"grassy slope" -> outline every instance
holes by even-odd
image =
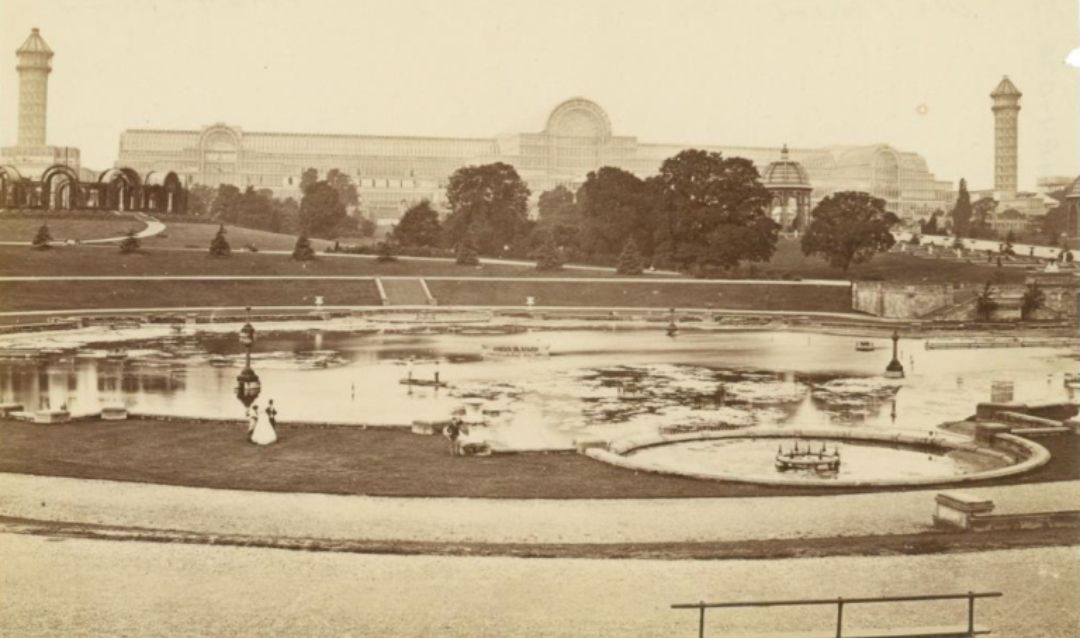
[[[216,224],[173,222],[165,218],[167,228],[163,234],[146,240],[143,245],[148,248],[156,247],[208,249],[211,240],[220,226]],[[242,250],[248,243],[253,244],[261,250],[292,250],[297,239],[294,235],[257,230],[231,226],[226,226],[226,236],[234,251]],[[317,251],[321,251],[333,243],[315,239],[311,242]]]
[[[234,254],[230,259],[216,260],[208,258],[205,252],[215,228],[209,225],[182,224],[179,231],[170,225],[167,238],[142,239],[143,254],[123,257],[117,254],[115,247],[63,247],[50,251],[35,252],[22,247],[0,247],[0,276],[130,275],[224,275],[229,274],[298,275],[417,276],[551,276],[529,266],[489,265],[465,267],[444,261],[424,261],[402,260],[382,265],[367,257],[345,256],[324,256],[305,267],[284,255],[245,252],[234,238]],[[993,278],[1006,282],[1021,282],[1024,277],[1024,270],[928,259],[902,254],[877,255],[870,263],[855,267],[849,274],[851,279],[881,278],[891,281],[920,282],[984,282]],[[796,243],[785,240],[780,243],[773,261],[757,270],[775,276],[787,274],[809,279],[847,279],[841,271],[826,266],[820,259],[803,257]],[[255,243],[265,250],[291,250],[294,239],[289,236],[232,228],[229,236],[260,237],[273,239]],[[564,270],[556,274],[561,277],[612,276],[608,272]],[[154,250],[158,248],[186,248],[190,250]]]
[[[30,242],[35,236],[42,223],[46,223],[54,241],[63,241],[69,239],[89,240],[122,236],[130,230],[140,231],[146,227],[146,223],[133,219],[122,219],[107,217],[97,220],[91,219],[55,218],[43,217],[8,217],[0,218],[0,240],[9,241]]]
[[[220,488],[398,496],[438,496],[512,498],[639,498],[815,494],[839,492],[830,489],[768,487],[632,472],[575,454],[527,454],[450,458],[443,437],[415,435],[398,430],[347,428],[280,427],[278,444],[264,449],[247,443],[244,425],[177,421],[134,420],[122,422],[80,422],[44,427],[28,423],[0,422],[0,471]],[[1077,479],[1076,438],[1072,437],[1051,449],[1054,460],[1030,474],[1001,482],[1012,483]]]
[[[779,242],[772,260],[767,264],[760,266],[761,270],[778,274],[788,273],[804,278],[816,278],[825,279],[848,278],[855,280],[868,279],[882,279],[890,281],[943,283],[960,282],[984,283],[994,277],[1003,282],[1023,282],[1024,270],[1015,268],[999,268],[981,263],[970,264],[953,262],[948,260],[923,258],[901,253],[890,253],[875,256],[870,262],[852,267],[846,277],[840,270],[831,267],[821,258],[804,256],[797,241],[784,239]]]
[[[231,280],[167,282],[142,280],[87,282],[57,280],[42,282],[0,282],[0,311],[22,311],[64,309],[124,308],[251,306],[294,306],[313,305],[316,296],[323,296],[326,305],[379,305],[380,301],[374,281],[296,280],[281,281],[267,280]]]
[[[486,264],[479,267],[463,267],[452,263],[404,260],[381,264],[371,257],[321,255],[313,262],[303,263],[294,261],[289,255],[257,253],[238,251],[228,258],[213,259],[203,250],[145,250],[141,254],[121,255],[115,246],[99,246],[57,247],[47,251],[35,251],[25,247],[0,246],[0,276],[65,276],[69,275],[98,276],[272,275],[287,276],[531,276],[544,275],[531,267]],[[602,272],[566,271],[566,276],[606,276]],[[151,245],[147,239],[142,242],[144,248]]]

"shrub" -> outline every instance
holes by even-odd
[[[458,265],[469,266],[479,266],[479,259],[477,253],[471,242],[466,239],[458,243],[455,253],[455,261]]]
[[[538,253],[536,267],[537,271],[547,272],[562,270],[562,260],[559,251],[554,242],[554,240],[549,238],[541,246]]]
[[[395,262],[397,259],[392,242],[388,240],[386,240],[379,243],[377,249],[377,262],[382,263]]]
[[[52,241],[52,237],[47,225],[43,224],[38,230],[31,244],[33,249],[42,250],[50,248],[50,242]]]
[[[119,250],[121,254],[130,254],[138,252],[140,248],[140,242],[136,235],[134,230],[129,230],[124,238],[119,245]]]
[[[231,255],[231,248],[226,238],[225,226],[221,225],[212,240],[210,244],[209,252],[212,257],[227,257]]]
[[[617,273],[623,275],[639,275],[643,273],[643,260],[632,235],[626,243],[619,257],[617,268]]]
[[[304,262],[314,260],[315,258],[315,252],[308,238],[305,234],[301,234],[297,239],[292,254],[292,258],[295,260]]]

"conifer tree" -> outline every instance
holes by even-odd
[[[562,266],[562,260],[553,238],[549,237],[544,242],[539,249],[536,270],[547,272],[561,270]]]
[[[617,273],[623,275],[641,275],[643,270],[642,256],[632,235],[624,246],[618,260],[617,269]]]
[[[306,234],[301,233],[296,242],[294,248],[292,255],[292,259],[299,261],[310,261],[315,259],[315,252]]]
[[[119,250],[121,254],[131,254],[139,251],[140,247],[139,239],[136,236],[134,230],[129,230],[126,234],[125,238],[119,243]]]
[[[469,238],[466,237],[458,243],[455,252],[455,260],[458,265],[469,266],[475,266],[479,265],[479,259],[475,248]]]
[[[211,242],[209,252],[212,257],[227,257],[231,255],[231,248],[226,238],[225,226],[221,225]]]
[[[52,239],[51,233],[47,225],[43,224],[38,230],[32,241],[32,248],[39,250],[42,250],[50,248],[50,243]]]

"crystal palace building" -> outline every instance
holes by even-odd
[[[594,101],[574,97],[554,107],[541,131],[482,138],[463,138],[252,132],[237,126],[215,124],[196,130],[133,129],[122,132],[117,165],[141,171],[175,171],[186,185],[224,183],[272,190],[277,197],[297,196],[301,171],[313,166],[322,174],[334,167],[350,174],[360,186],[360,212],[386,224],[396,220],[408,206],[424,197],[440,205],[444,203],[444,187],[449,177],[458,167],[499,161],[515,167],[535,196],[560,184],[575,189],[589,172],[605,165],[618,167],[644,177],[657,173],[662,161],[688,147],[681,145],[643,142],[632,136],[614,134],[607,113]],[[766,175],[770,163],[796,164],[803,172],[784,170],[779,173],[803,176],[795,190],[810,188],[810,203],[838,190],[859,190],[885,199],[888,208],[910,222],[952,205],[952,183],[935,179],[921,155],[881,145],[793,148],[782,156],[781,147],[696,146],[703,149],[748,158]],[[785,180],[782,201],[793,186]]]

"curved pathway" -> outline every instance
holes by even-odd
[[[265,535],[290,538],[360,539],[440,542],[525,543],[537,544],[695,542],[915,533],[929,530],[937,490],[808,497],[588,500],[511,500],[448,498],[396,498],[224,490],[0,473],[0,516],[39,520],[177,530],[205,533]],[[1080,500],[1080,481],[964,489],[994,499],[1001,514],[1073,509]]]

